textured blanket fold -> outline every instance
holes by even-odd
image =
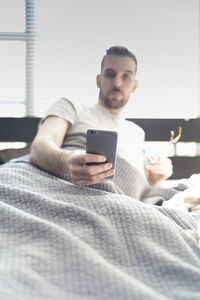
[[[126,162],[118,158],[118,171],[114,181],[106,184],[83,187],[73,185],[66,176],[59,178],[30,165],[25,158],[21,158],[0,167],[0,300],[49,299],[63,300],[96,299],[117,299],[121,300],[144,299],[200,299],[200,255],[198,225],[200,221],[200,212],[191,213],[149,204],[160,200],[170,199],[177,191],[170,189],[151,190],[141,175],[135,170],[128,167]],[[126,170],[124,177],[119,174]]]

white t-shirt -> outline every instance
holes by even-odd
[[[67,121],[72,125],[68,128],[67,134],[86,133],[88,129],[93,129],[106,130],[117,131],[118,133],[117,153],[125,159],[141,172],[144,174],[144,157],[143,153],[144,141],[144,132],[142,128],[132,122],[126,120],[121,114],[117,115],[111,112],[106,108],[99,103],[91,107],[86,107],[77,103],[72,102],[65,98],[60,98],[57,102],[53,104],[47,112],[46,117],[52,115],[58,116]]]

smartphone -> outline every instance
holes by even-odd
[[[112,167],[115,168],[116,161],[116,157],[117,141],[118,136],[117,132],[113,131],[109,131],[92,129],[88,129],[87,133],[86,144],[86,152],[89,153],[100,154],[105,156],[106,158],[106,162],[110,162],[112,163]],[[108,178],[113,179],[113,175]]]

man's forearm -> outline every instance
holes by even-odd
[[[68,150],[64,150],[59,147],[53,142],[45,140],[40,139],[33,143],[31,147],[30,162],[35,165],[43,169],[52,173],[60,175],[68,172],[68,168],[67,163],[68,157],[71,153],[72,152]]]
[[[69,174],[72,183],[79,185],[85,185],[94,184],[99,182],[103,182],[107,181],[109,177],[114,175],[114,170],[111,163],[106,163],[106,156],[91,153],[87,153],[83,150],[76,150],[72,151],[66,150],[62,150],[57,144],[42,137],[35,140],[31,148],[30,162],[35,165],[41,168],[54,174],[60,175],[65,174]],[[97,163],[93,165],[90,163]]]

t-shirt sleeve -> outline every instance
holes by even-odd
[[[53,104],[47,111],[41,122],[41,123],[49,116],[57,116],[69,122],[73,125],[74,124],[76,119],[78,118],[81,113],[82,109],[83,111],[83,106],[77,103],[73,103],[73,102],[65,98],[61,98]]]

